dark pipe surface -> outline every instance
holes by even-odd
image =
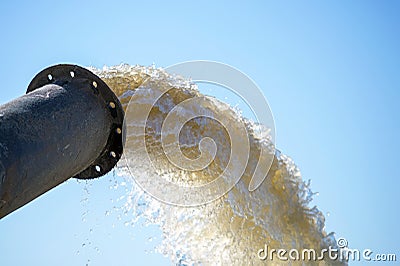
[[[82,178],[90,178],[87,173],[98,172],[98,177],[111,169],[104,169],[99,165],[92,165],[101,157],[105,158],[109,156],[114,166],[120,157],[121,150],[110,153],[106,148],[114,137],[115,126],[115,120],[108,104],[92,84],[92,80],[85,78],[76,77],[67,81],[63,79],[55,79],[52,83],[38,88],[19,98],[0,106],[0,219],[71,177],[79,177],[79,174],[86,173]],[[120,107],[119,102],[115,102],[116,108]]]

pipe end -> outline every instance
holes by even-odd
[[[56,65],[46,68],[36,75],[28,86],[27,93],[31,92],[48,84],[56,84],[61,86],[72,81],[74,79],[87,79],[94,93],[98,96],[100,101],[104,104],[104,108],[108,109],[112,118],[112,124],[110,130],[110,134],[106,145],[96,160],[87,168],[73,177],[80,179],[91,179],[100,177],[106,174],[112,170],[122,156],[123,149],[122,132],[122,128],[124,116],[124,112],[120,102],[117,97],[103,80],[90,71],[77,65],[63,64]]]

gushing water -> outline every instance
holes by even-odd
[[[192,186],[211,181],[226,165],[229,147],[229,137],[220,125],[214,121],[201,117],[191,120],[182,128],[179,139],[183,154],[191,159],[199,155],[199,141],[205,137],[210,137],[216,142],[218,150],[212,164],[200,171],[191,172],[180,170],[168,162],[168,158],[164,155],[160,136],[162,123],[172,108],[183,101],[200,95],[195,84],[188,79],[170,75],[162,68],[122,65],[113,67],[106,67],[101,70],[91,69],[105,81],[116,94],[125,108],[133,96],[140,96],[137,104],[145,106],[152,92],[163,87],[171,87],[170,91],[153,106],[146,124],[146,150],[135,150],[137,136],[128,135],[126,140],[136,156],[129,158],[136,165],[135,169],[127,169],[126,157],[122,159],[118,166],[119,174],[132,180],[132,188],[125,207],[137,219],[141,217],[152,223],[159,225],[163,233],[163,241],[157,250],[170,257],[175,265],[265,265],[265,261],[259,260],[257,251],[267,244],[269,248],[291,250],[313,249],[320,251],[329,246],[336,247],[335,239],[332,233],[328,234],[324,231],[324,215],[315,207],[309,207],[313,194],[310,188],[310,182],[303,181],[299,170],[292,160],[279,152],[275,153],[273,164],[266,179],[256,191],[249,192],[248,187],[252,171],[260,153],[260,147],[269,143],[267,132],[261,132],[255,124],[243,118],[231,108],[215,99],[206,107],[220,113],[227,121],[244,121],[250,134],[250,158],[243,177],[227,194],[210,203],[195,207],[182,207],[170,205],[157,200],[145,192],[133,180],[130,175],[146,175],[154,181],[154,171],[150,171],[151,166],[144,164],[143,156],[150,156],[158,169],[156,178],[162,178]],[[307,261],[306,265],[340,265],[345,263],[326,259],[322,261]],[[185,106],[184,112],[195,112],[198,106]],[[268,265],[288,265],[288,262],[268,261]],[[127,120],[125,126],[135,126],[134,121]],[[303,265],[302,261],[292,261],[290,265]]]

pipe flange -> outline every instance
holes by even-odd
[[[75,78],[86,79],[90,82],[92,91],[97,95],[104,105],[110,112],[112,117],[112,124],[109,137],[106,145],[100,155],[89,167],[73,177],[80,179],[91,179],[100,177],[112,170],[121,157],[123,152],[122,131],[124,112],[120,102],[115,94],[111,90],[104,81],[90,71],[77,65],[61,64],[44,69],[36,75],[28,86],[27,93],[31,92],[48,84],[56,84],[61,86],[72,81]]]

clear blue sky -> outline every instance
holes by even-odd
[[[274,114],[277,131],[277,147],[284,153],[292,157],[300,168],[305,179],[312,179],[312,189],[320,193],[313,202],[325,213],[331,213],[327,219],[327,230],[347,238],[352,248],[369,248],[377,252],[397,253],[399,261],[399,198],[400,177],[398,170],[400,123],[400,3],[395,1],[264,1],[250,3],[233,1],[198,3],[163,1],[70,1],[63,3],[52,1],[0,1],[1,66],[0,104],[23,94],[33,76],[47,66],[63,62],[100,67],[122,63],[165,66],[188,60],[201,59],[218,61],[232,65],[250,76],[264,92]],[[110,202],[125,194],[124,187],[117,190],[109,189],[114,179],[111,175],[87,184],[90,194],[84,191],[85,184],[72,180],[60,186],[23,208],[0,221],[0,262],[1,266],[18,265],[84,265],[89,258],[91,265],[162,265],[169,262],[160,255],[144,252],[152,249],[153,242],[148,242],[148,237],[157,234],[157,228],[125,227],[124,222],[132,217],[124,217],[118,221],[118,210],[107,216],[103,215],[114,206],[121,206],[125,200]],[[88,196],[89,202],[82,202]]]

